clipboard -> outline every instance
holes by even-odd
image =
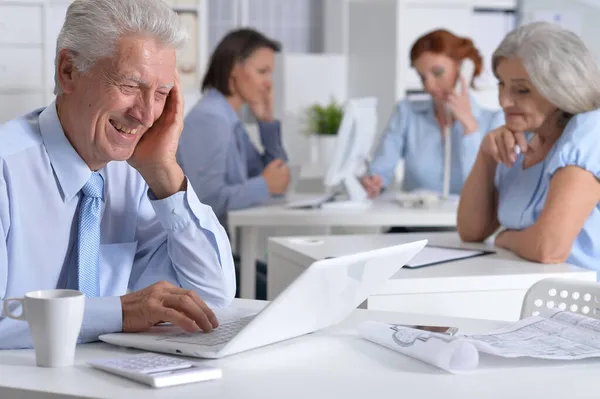
[[[488,255],[497,253],[496,251],[488,250],[478,250],[474,249],[450,247],[430,245],[426,245],[414,258],[403,267],[403,269],[416,269],[436,265]]]

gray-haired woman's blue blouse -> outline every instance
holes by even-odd
[[[413,100],[405,99],[400,101],[391,117],[371,167],[370,173],[382,176],[384,188],[393,182],[396,165],[400,159],[404,159],[404,168],[403,191],[426,190],[443,192],[444,146],[439,124],[435,116],[432,100]],[[471,98],[472,112],[478,124],[478,130],[468,135],[463,135],[463,125],[455,121],[451,128],[452,151],[450,192],[459,195],[475,161],[483,137],[490,131],[504,124],[504,115],[501,110],[493,111],[480,106]]]
[[[570,166],[578,167],[589,172],[600,180],[600,109],[579,114],[571,118],[561,135],[543,161],[525,169],[523,167],[524,156],[520,154],[511,168],[501,163],[496,167],[495,184],[499,197],[497,214],[498,220],[504,228],[520,230],[530,227],[538,220],[544,208],[552,177],[559,169]],[[568,263],[600,272],[600,204],[599,202],[589,215],[572,245],[570,254],[567,260]]]
[[[262,155],[251,142],[243,124],[234,110],[223,95],[217,89],[208,89],[204,96],[186,116],[177,154],[178,161],[195,190],[199,200],[211,207],[224,226],[227,211],[260,205],[268,200],[270,196],[266,182],[261,173],[267,164],[278,158],[287,161],[287,155],[282,145],[279,122],[259,123],[260,136],[264,151]]]

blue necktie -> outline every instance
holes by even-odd
[[[78,267],[78,288],[88,297],[98,297],[100,293],[99,284],[99,260],[100,238],[100,225],[102,209],[103,189],[104,182],[102,176],[95,171],[81,190],[82,196],[79,210],[78,225],[77,263]]]

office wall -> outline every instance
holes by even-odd
[[[472,91],[472,94],[481,105],[488,108],[495,109],[500,108],[498,99],[497,80],[493,74],[491,66],[491,59],[494,51],[506,35],[515,28],[516,24],[517,16],[516,12],[484,9],[475,11],[473,21],[473,35],[471,36],[483,59],[483,69],[482,73],[475,83],[476,89]]]
[[[323,30],[323,51],[326,53],[346,53],[348,46],[348,39],[346,34],[348,27],[348,0],[323,0],[323,18],[322,22]]]
[[[377,131],[380,132],[385,126],[400,94],[395,89],[398,71],[397,64],[399,55],[397,51],[397,29],[398,9],[395,1],[351,2],[348,12],[349,27],[348,36],[348,97],[374,96],[378,99],[377,112],[378,112]]]
[[[310,158],[311,151],[305,115],[307,108],[316,103],[326,104],[333,98],[340,103],[347,99],[347,61],[346,56],[339,54],[295,54],[283,53],[277,55],[273,79],[274,99],[274,115],[282,122],[283,132],[283,142],[292,163],[306,163]]]
[[[522,23],[526,23],[542,19],[546,20],[551,19],[552,14],[562,13],[562,21],[556,21],[563,24],[568,28],[574,27],[571,30],[580,35],[586,44],[595,55],[597,60],[600,61],[600,2],[596,1],[566,0],[521,0],[521,13]]]

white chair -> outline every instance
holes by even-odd
[[[557,308],[590,317],[600,319],[600,284],[595,282],[570,279],[552,278],[548,278],[539,281],[529,288],[524,298],[521,313],[521,319],[532,316],[538,315],[540,310],[544,307],[551,308]]]

